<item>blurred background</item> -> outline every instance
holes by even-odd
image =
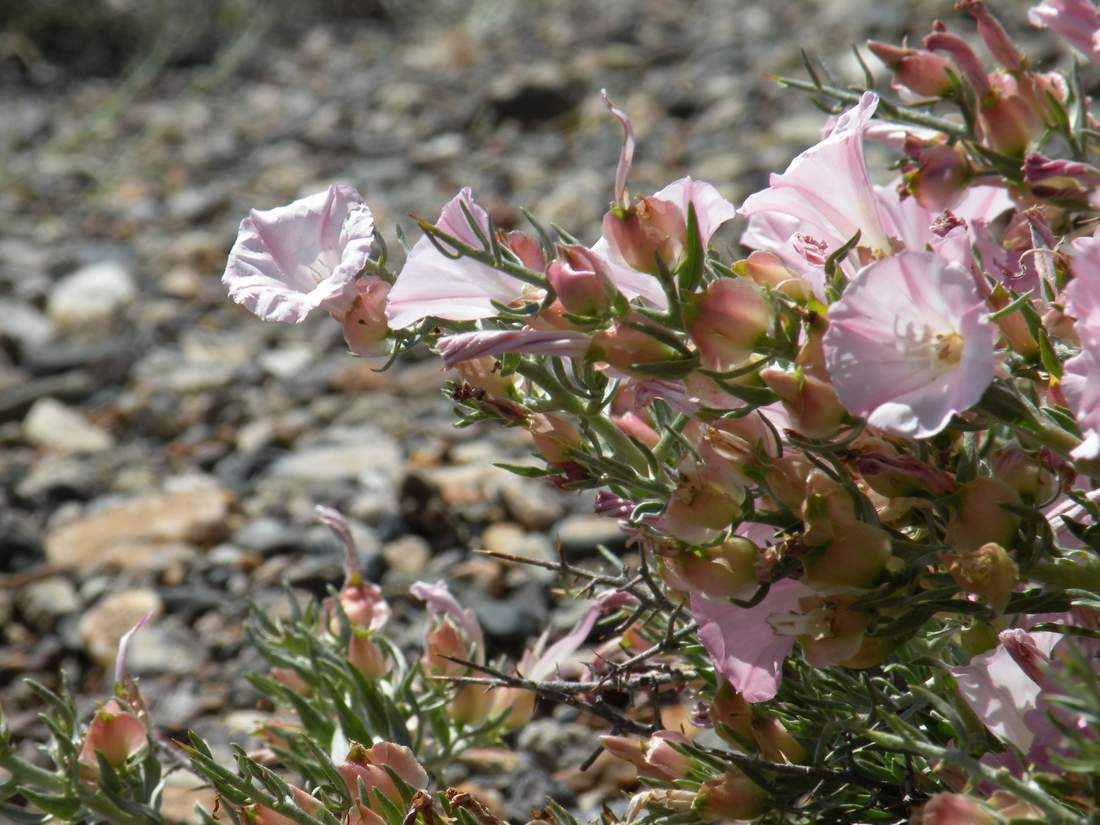
[[[552,598],[553,573],[504,567],[471,554],[478,547],[546,559],[592,557],[598,544],[621,548],[616,526],[590,514],[590,503],[493,468],[494,460],[521,461],[528,451],[525,434],[497,429],[454,431],[438,362],[405,363],[384,375],[346,354],[338,326],[320,317],[295,328],[263,323],[227,301],[218,281],[238,223],[250,208],[270,208],[342,180],[359,187],[396,255],[393,227],[412,228],[409,212],[433,219],[442,203],[467,184],[503,228],[516,224],[520,205],[592,243],[610,198],[621,133],[598,99],[601,86],[631,115],[639,139],[630,189],[644,195],[687,173],[714,183],[735,205],[816,138],[825,118],[806,97],[778,89],[767,73],[802,74],[799,46],[819,56],[847,83],[863,77],[850,46],[867,38],[919,40],[937,14],[967,34],[973,26],[940,0],[602,0],[315,0],[0,0],[0,699],[26,749],[41,733],[23,675],[55,685],[62,669],[73,677],[86,712],[105,692],[118,635],[149,609],[159,618],[135,638],[130,662],[163,733],[173,737],[194,726],[223,754],[271,712],[242,677],[263,664],[243,643],[247,596],[275,614],[286,607],[282,586],[319,597],[341,580],[340,546],[311,519],[316,502],[338,507],[352,519],[367,572],[395,602],[397,639],[414,644],[423,628],[402,595],[413,579],[446,577],[477,610],[495,652],[517,655],[529,634],[571,625],[578,606]],[[594,741],[584,721],[560,708],[519,732],[516,753],[481,754],[453,768],[452,782],[469,782],[510,817],[522,817],[549,792],[583,812],[616,795],[624,776],[609,762],[578,772]],[[1037,61],[1053,59],[1053,42],[1027,31],[1023,1],[992,4]],[[173,775],[166,803],[182,820],[200,794],[183,771]],[[718,243],[734,244],[738,228],[729,227]]]

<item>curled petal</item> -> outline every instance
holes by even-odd
[[[492,330],[461,333],[444,337],[439,340],[437,347],[443,359],[444,367],[450,368],[461,362],[489,355],[499,355],[506,352],[552,355],[563,357],[582,357],[587,351],[591,340],[585,333],[554,330],[524,330]]]
[[[438,617],[450,617],[459,628],[463,630],[482,655],[485,649],[482,631],[473,610],[462,607],[443,581],[432,583],[419,581],[410,586],[410,593],[425,603],[432,615]]]
[[[605,89],[601,89],[601,97],[610,114],[622,125],[624,136],[616,172],[615,189],[615,204],[624,208],[630,205],[626,191],[627,181],[631,167],[635,145],[635,139],[631,122],[625,112],[614,106]]]

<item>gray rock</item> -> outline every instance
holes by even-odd
[[[51,398],[43,398],[34,403],[23,420],[23,436],[30,443],[49,450],[66,453],[88,453],[109,450],[114,446],[114,439],[108,432],[89,422],[78,412]]]
[[[146,626],[132,638],[127,655],[128,671],[134,675],[187,674],[196,672],[206,662],[207,654],[205,646],[191,631],[174,617],[170,616],[154,624]]]
[[[16,599],[17,605],[26,623],[33,629],[43,632],[48,630],[58,618],[79,611],[82,605],[76,589],[70,580],[61,576],[52,576],[32,582],[21,588]]]
[[[14,340],[23,351],[42,346],[54,336],[55,330],[53,323],[44,315],[26,303],[9,300],[0,300],[0,335]]]
[[[602,545],[613,552],[620,550],[625,546],[625,536],[614,519],[591,514],[576,514],[567,517],[558,524],[552,534],[553,538],[560,543],[563,551],[567,557],[581,557],[594,554],[598,546]]]
[[[62,326],[73,326],[105,320],[127,305],[136,297],[137,289],[130,268],[117,261],[103,261],[82,267],[61,279],[50,293],[47,308],[50,319]]]

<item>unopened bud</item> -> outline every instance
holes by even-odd
[[[802,505],[802,515],[807,527],[804,534],[804,543],[813,546],[825,544],[841,534],[849,527],[859,523],[856,513],[855,503],[849,490],[819,469],[815,469],[808,474],[806,486],[806,497]]]
[[[781,292],[801,304],[812,296],[812,290],[808,282],[787,267],[776,254],[765,250],[755,250],[745,259],[734,264],[734,271],[753,280],[757,284]]]
[[[875,41],[868,41],[867,46],[877,57],[893,71],[895,85],[911,90],[915,95],[927,97],[939,97],[950,91],[952,84],[949,72],[950,64],[946,59],[929,51],[899,47]]]
[[[425,669],[430,675],[438,677],[447,676],[459,676],[465,674],[466,666],[451,660],[469,661],[471,654],[469,642],[452,620],[445,616],[426,636],[423,664]]]
[[[962,590],[976,594],[988,602],[997,615],[1004,612],[1018,577],[1018,568],[1003,546],[992,542],[975,549],[967,549],[943,553],[943,561],[956,583]]]
[[[694,297],[687,311],[688,334],[701,352],[703,367],[721,371],[729,370],[749,357],[760,340],[767,334],[773,319],[772,308],[757,286],[745,278],[723,278],[710,283],[705,292]]]
[[[714,539],[717,531],[725,530],[740,511],[740,503],[725,492],[704,483],[697,477],[684,477],[673,492],[669,500],[664,517],[668,533],[690,544],[700,544]]]
[[[584,444],[579,432],[570,422],[559,416],[539,413],[530,417],[529,427],[535,448],[550,465],[559,466],[569,463],[571,459],[569,455],[570,451],[580,449]]]
[[[904,175],[906,187],[920,205],[934,212],[941,212],[954,207],[965,193],[970,177],[970,167],[960,147],[940,144],[927,145],[915,140],[906,140],[906,151],[917,164],[917,168]]]
[[[754,751],[756,747],[753,725],[752,706],[727,682],[722,682],[715,693],[715,697],[710,709],[710,717],[719,736],[743,750]]]
[[[751,594],[759,585],[755,572],[759,553],[758,548],[750,540],[740,537],[733,537],[718,545],[696,548],[681,553],[673,562],[681,579],[688,584],[693,592],[700,592],[712,598],[723,599],[734,597],[741,598]]]
[[[647,768],[646,773],[667,780],[674,780],[683,777],[691,767],[691,758],[674,747],[671,743],[688,743],[687,737],[672,731],[661,731],[650,737],[644,755],[644,762]]]
[[[589,360],[602,361],[619,370],[629,372],[632,365],[661,363],[665,361],[683,358],[681,353],[649,334],[616,321],[610,328],[601,330],[594,334],[588,356]],[[621,320],[639,323],[645,325],[652,325],[642,316],[630,313]]]
[[[580,245],[563,245],[559,247],[561,257],[551,262],[545,274],[565,310],[573,314],[587,316],[603,316],[609,311],[615,291],[606,271],[604,262],[590,250]]]
[[[508,247],[520,260],[523,265],[536,272],[542,272],[546,266],[545,259],[542,248],[538,241],[521,231],[510,231],[504,235],[505,242]]]
[[[813,588],[827,590],[838,588],[870,588],[877,584],[891,555],[891,536],[882,528],[869,524],[857,522],[840,530],[823,550],[809,553],[801,559],[805,570],[804,583]]]
[[[123,708],[117,700],[111,699],[96,711],[85,735],[78,758],[81,775],[87,780],[93,780],[99,776],[98,753],[112,767],[119,768],[126,764],[129,759],[143,748],[147,740],[147,733],[144,724],[131,712]]]
[[[957,0],[956,7],[968,13],[976,21],[978,32],[995,60],[1011,73],[1024,68],[1024,59],[1016,45],[1000,23],[979,0]]]
[[[1043,128],[1042,122],[1031,103],[1018,93],[1016,83],[1011,77],[995,75],[996,84],[991,92],[983,98],[979,106],[978,119],[983,141],[991,149],[1005,155],[1022,158],[1031,141]]]
[[[767,807],[767,798],[765,792],[741,771],[731,767],[722,777],[703,783],[692,807],[698,814],[702,820],[709,822],[735,820],[751,820],[763,814]]]
[[[359,280],[356,285],[358,292],[349,310],[342,320],[344,337],[348,347],[354,353],[367,356],[378,354],[378,342],[385,338],[389,331],[385,309],[390,285],[376,276],[369,276]]]
[[[447,706],[448,715],[456,721],[469,726],[476,726],[486,721],[492,712],[495,700],[492,690],[488,686],[476,684],[465,684],[460,687],[455,696]]]
[[[766,385],[779,396],[781,403],[792,419],[792,428],[806,436],[813,438],[826,437],[834,433],[843,421],[846,413],[831,383],[815,375],[798,370],[792,372],[772,367],[763,370],[760,374]]]
[[[672,202],[650,197],[639,200],[628,208],[617,208],[610,211],[604,216],[602,228],[604,236],[611,246],[630,267],[639,271],[655,274],[659,271],[658,258],[670,272],[675,269],[683,256],[685,248],[686,224],[680,208]]]
[[[991,470],[994,477],[1012,487],[1026,500],[1032,502],[1044,502],[1053,498],[1058,488],[1058,478],[1054,471],[1049,454],[1031,455],[1016,447],[1008,447],[991,456]]]
[[[894,455],[879,451],[860,454],[855,460],[856,469],[870,488],[881,495],[892,498],[914,496],[922,493],[937,498],[947,495],[957,487],[956,482],[951,474],[927,464],[910,455]]]
[[[806,761],[808,754],[806,748],[794,738],[779,719],[771,716],[755,719],[752,727],[753,735],[765,759],[774,762],[780,762],[801,763]]]
[[[354,631],[349,640],[347,655],[348,661],[361,672],[367,680],[374,680],[383,677],[390,669],[390,663],[381,647],[371,639],[369,635]]]
[[[1019,505],[1021,501],[1017,491],[1004,482],[993,478],[981,477],[962,485],[948,521],[946,535],[947,543],[957,550],[965,550],[977,548],[987,543],[994,542],[1003,546],[1011,546],[1020,520],[1018,516],[1001,505]]]

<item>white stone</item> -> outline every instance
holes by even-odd
[[[133,277],[129,269],[118,261],[103,261],[83,267],[61,279],[50,292],[47,307],[48,316],[59,325],[74,326],[106,319],[133,300],[137,293]]]
[[[36,401],[24,418],[22,426],[24,438],[30,443],[49,450],[66,453],[83,453],[98,452],[110,449],[114,446],[114,439],[108,432],[89,422],[78,412],[51,398],[44,398]]]

